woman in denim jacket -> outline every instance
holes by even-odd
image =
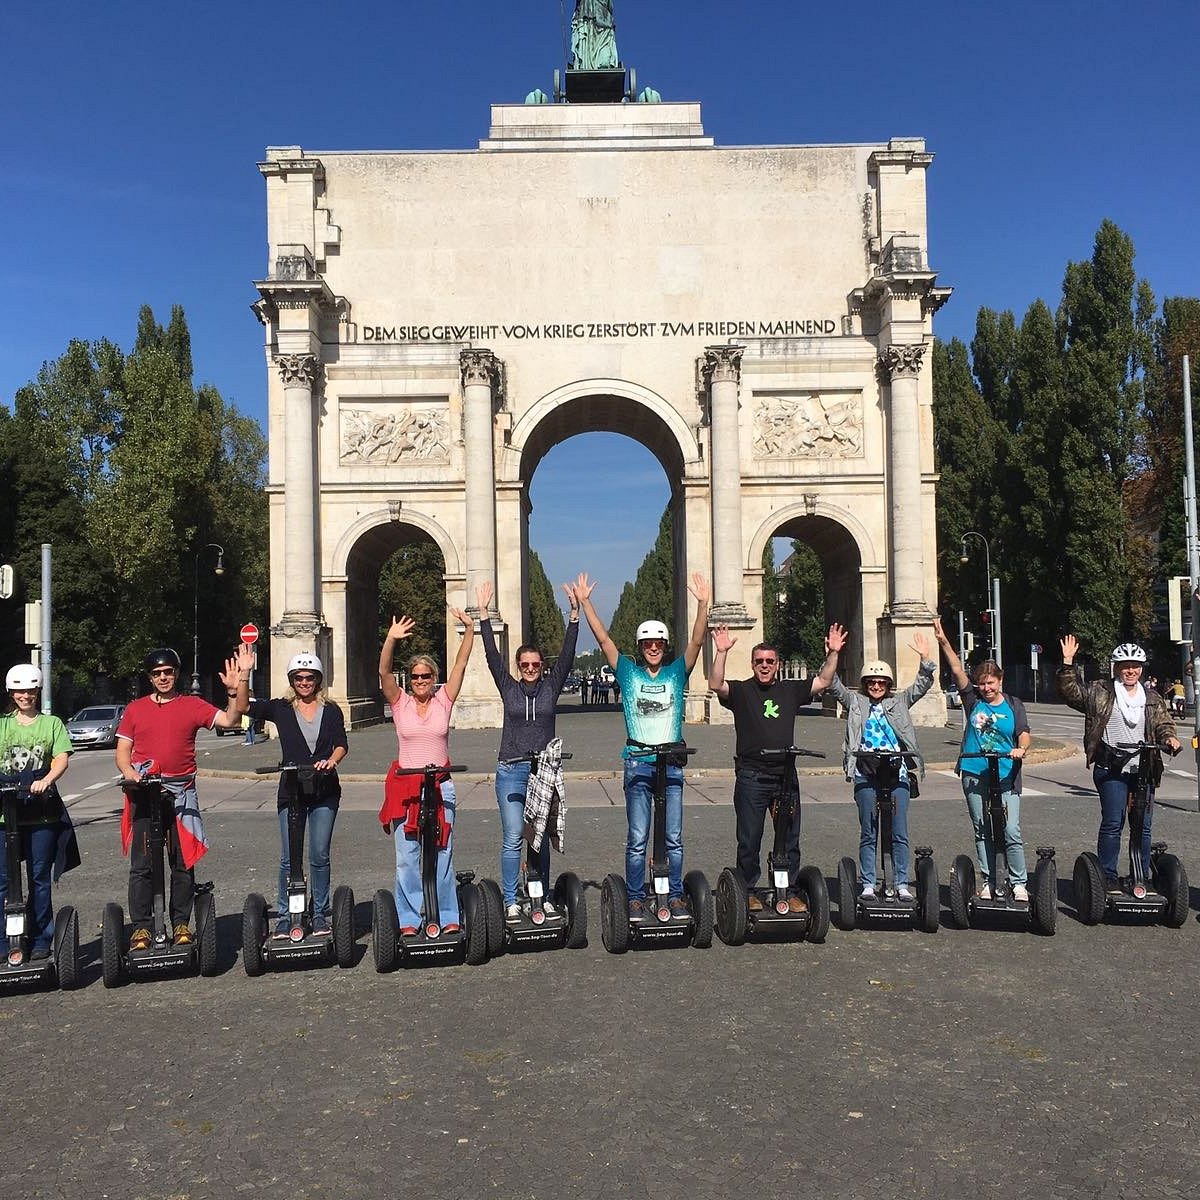
[[[922,634],[916,633],[910,646],[921,658],[918,673],[912,684],[900,694],[893,691],[894,679],[891,667],[883,661],[868,662],[863,669],[860,692],[851,692],[836,675],[829,690],[845,710],[847,723],[844,744],[844,767],[847,781],[852,782],[860,821],[859,863],[863,881],[863,897],[875,896],[878,787],[873,771],[857,762],[860,750],[896,750],[909,756],[918,780],[924,777],[924,763],[909,710],[932,687],[936,666],[929,658],[929,642]],[[906,762],[901,769],[900,784],[892,790],[894,805],[892,851],[900,900],[913,899],[908,883],[909,853],[907,810],[912,789],[912,772]]]

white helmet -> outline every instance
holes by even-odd
[[[669,641],[669,635],[667,627],[663,622],[656,620],[648,620],[641,623],[637,628],[636,639],[639,643],[644,640],[654,638],[662,639],[665,644]]]
[[[1114,664],[1131,662],[1144,665],[1147,661],[1146,652],[1142,647],[1134,643],[1123,643],[1114,649],[1110,657],[1110,662]]]
[[[860,679],[873,678],[885,678],[890,682],[894,682],[894,675],[889,664],[881,660],[874,660],[866,663],[863,668]]]
[[[296,671],[312,671],[323,677],[323,669],[320,659],[314,654],[301,652],[293,656],[288,665],[287,676],[289,680]]]
[[[9,691],[32,688],[40,689],[44,681],[40,669],[28,663],[14,665],[7,673],[5,688]]]

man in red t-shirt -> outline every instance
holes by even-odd
[[[171,648],[156,649],[146,656],[145,667],[153,688],[151,694],[133,701],[126,708],[116,732],[115,762],[124,779],[134,783],[150,771],[168,778],[163,790],[174,800],[174,819],[169,823],[168,855],[171,872],[170,906],[174,943],[187,946],[193,939],[189,926],[194,896],[194,863],[206,852],[195,784],[195,737],[200,728],[239,728],[242,712],[249,704],[249,678],[254,659],[253,650],[243,643],[219,676],[226,687],[229,706],[222,711],[200,698],[176,691],[181,665],[178,654]],[[129,907],[132,930],[130,950],[149,949],[153,889],[149,842],[150,816],[134,819],[129,829],[128,848],[130,856]]]

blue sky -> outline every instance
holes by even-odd
[[[148,301],[163,321],[176,301],[188,311],[197,375],[261,421],[266,415],[261,331],[248,308],[265,267],[264,193],[256,164],[268,144],[347,149],[466,148],[487,134],[489,103],[518,101],[536,85],[548,91],[561,56],[560,7],[570,17],[573,1],[356,3],[68,3],[4,6],[0,16],[6,251],[1,259],[0,400],[5,402],[73,337],[132,342],[138,306]],[[928,179],[931,264],[956,294],[937,317],[937,334],[969,340],[980,305],[1023,312],[1038,296],[1056,304],[1066,261],[1087,257],[1099,221],[1110,217],[1134,238],[1138,269],[1159,296],[1200,294],[1196,248],[1198,167],[1200,3],[1121,3],[1114,0],[839,5],[767,0],[736,6],[711,0],[615,0],[620,57],[668,100],[700,100],[706,131],[720,144],[874,141],[919,134],[936,157]],[[552,451],[534,477],[532,539],[556,584],[582,564],[602,578],[605,611],[652,542],[668,488],[654,458],[626,439],[591,434]],[[606,499],[581,529],[579,483],[584,467]]]

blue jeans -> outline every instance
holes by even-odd
[[[312,908],[313,916],[329,916],[331,912],[330,897],[330,880],[331,876],[330,855],[332,833],[338,810],[337,802],[324,801],[310,807],[302,806],[302,828],[307,824],[308,842],[309,878],[313,903]],[[290,868],[290,856],[288,811],[285,807],[279,813],[282,846],[278,886],[277,910],[281,915],[287,912],[287,887]]]
[[[623,784],[627,811],[626,878],[630,899],[640,899],[646,894],[646,853],[652,829],[654,765],[643,761],[625,760]],[[682,878],[683,864],[682,816],[683,772],[680,767],[668,767],[666,773],[665,835],[669,882],[669,898],[681,898],[683,894]]]
[[[737,767],[733,798],[736,819],[737,859],[738,870],[748,887],[754,887],[760,875],[760,849],[767,811],[780,794],[780,779],[752,767]],[[797,781],[794,774],[790,773],[785,783],[784,799],[794,798],[795,807],[786,837],[787,866],[790,885],[794,885],[800,867],[800,808]]]
[[[978,861],[984,878],[990,884],[995,884],[995,859],[991,817],[985,812],[986,796],[986,783],[979,777],[963,773],[962,784],[970,815],[974,828]],[[1027,881],[1026,862],[1019,820],[1020,812],[1020,796],[1012,791],[1004,790],[1002,796],[1006,817],[1004,834],[1010,881],[1013,885],[1024,885]]]
[[[856,781],[854,787],[854,798],[859,811],[860,828],[859,864],[864,885],[874,886],[877,882],[876,865],[877,820],[876,807],[876,788],[872,782]],[[907,826],[907,814],[910,792],[907,783],[893,788],[894,811],[892,821],[892,855],[897,885],[907,883],[909,872],[909,844]]]
[[[502,828],[502,840],[500,858],[503,898],[506,906],[516,902],[516,889],[524,846],[524,809],[531,764],[527,762],[506,763],[497,762],[495,787]],[[550,850],[550,838],[548,830],[543,839],[538,861],[538,874],[543,886],[545,896],[549,896]]]
[[[402,822],[395,826],[396,866],[395,896],[400,927],[421,927],[424,904],[421,874],[419,837],[408,838],[404,832]],[[459,923],[460,918],[452,856],[453,836],[451,832],[447,845],[437,851],[436,874],[439,924]],[[447,825],[453,826],[456,797],[453,782],[447,779],[440,787]]]
[[[20,834],[26,867],[26,887],[27,932],[33,949],[47,949],[51,947],[53,931],[52,874],[57,844],[57,825],[41,825],[22,828]],[[2,838],[0,841],[0,951],[7,953],[8,939],[4,930],[3,909],[8,893],[7,854]],[[0,826],[0,835],[5,832]]]
[[[1099,794],[1101,809],[1101,820],[1097,841],[1097,855],[1104,873],[1109,880],[1117,878],[1121,836],[1124,827],[1130,791],[1136,781],[1135,775],[1094,767],[1093,779]],[[1151,871],[1150,854],[1154,791],[1150,788],[1145,812],[1141,850],[1142,867],[1145,877],[1149,880]]]

